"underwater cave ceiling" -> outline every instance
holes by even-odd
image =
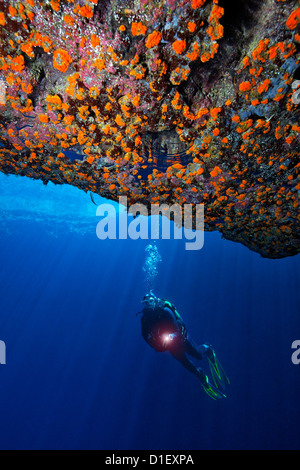
[[[205,204],[205,230],[218,230],[225,238],[241,243],[265,257],[276,258],[294,255],[300,251],[299,206],[300,93],[297,88],[300,77],[300,2],[293,0],[233,0],[44,0],[0,1],[0,170],[7,174],[16,174],[61,184],[66,183],[113,200],[127,195],[129,205],[137,202],[145,204]]]

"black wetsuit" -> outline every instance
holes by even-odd
[[[180,316],[173,305],[169,302],[158,298],[154,307],[145,306],[142,313],[141,323],[142,325],[142,335],[146,342],[154,349],[159,352],[170,351],[173,357],[180,361],[183,366],[198,377],[201,369],[197,368],[187,357],[187,354],[197,359],[202,359],[203,355],[203,345],[198,346],[192,341]],[[163,339],[169,335],[174,335],[169,342]]]

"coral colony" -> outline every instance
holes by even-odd
[[[126,195],[129,204],[205,204],[205,230],[219,230],[224,237],[242,243],[266,257],[283,257],[300,252],[299,229],[299,173],[300,123],[299,100],[293,99],[298,88],[294,84],[299,77],[300,25],[300,8],[298,0],[240,1],[246,8],[238,16],[225,0],[64,0],[24,1],[0,0],[0,170],[7,174],[17,174],[60,184],[67,183],[114,200]]]

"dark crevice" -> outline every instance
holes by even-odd
[[[219,5],[224,8],[224,14],[221,20],[221,22],[224,27],[224,39],[228,38],[229,34],[238,30],[242,32],[245,28],[249,28],[252,26],[255,15],[261,6],[261,0],[248,0],[244,1],[238,0],[220,0]]]
[[[254,113],[255,114],[251,114],[249,117],[250,120],[251,118],[254,122],[258,120],[266,120],[266,117],[264,116],[260,116]]]
[[[262,6],[261,0],[219,0],[219,6],[224,7],[224,14],[220,20],[220,22],[224,28],[223,35],[219,42],[219,50],[217,55],[207,64],[203,64],[199,61],[192,64],[190,76],[182,88],[186,90],[185,93],[181,91],[187,104],[193,102],[194,96],[200,92],[206,93],[212,86],[224,76],[224,71],[229,70],[233,73],[239,63],[246,43],[250,41],[253,33],[253,29],[258,22],[257,17],[259,11]],[[201,84],[201,88],[199,90],[199,84]]]
[[[300,65],[295,71],[293,75],[293,78],[296,80],[300,80]]]

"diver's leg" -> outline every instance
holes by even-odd
[[[188,371],[192,373],[202,381],[203,381],[206,376],[204,372],[200,367],[196,367],[193,362],[190,361],[187,357],[184,351],[180,350],[182,351],[170,351],[170,352],[174,358],[182,364]]]
[[[203,357],[206,351],[204,345],[196,345],[196,343],[192,340],[190,336],[188,335],[186,340],[185,343],[185,352],[189,355],[197,359],[201,360]]]
[[[173,357],[179,361],[183,366],[200,380],[202,386],[205,391],[210,397],[214,399],[221,398],[225,398],[224,394],[211,384],[207,376],[201,368],[197,368],[186,356],[183,352],[177,353],[173,351],[170,351]]]
[[[177,360],[189,371],[194,374],[194,375],[199,376],[198,369],[186,356],[185,352],[181,352],[179,353],[174,351],[170,351],[173,357]]]
[[[229,383],[230,383],[228,378],[225,372],[217,358],[213,349],[210,344],[204,344],[197,346],[191,339],[188,335],[185,345],[185,352],[193,357],[198,359],[202,359],[205,355],[207,357],[212,375],[212,376],[217,387],[222,387],[224,390]]]

